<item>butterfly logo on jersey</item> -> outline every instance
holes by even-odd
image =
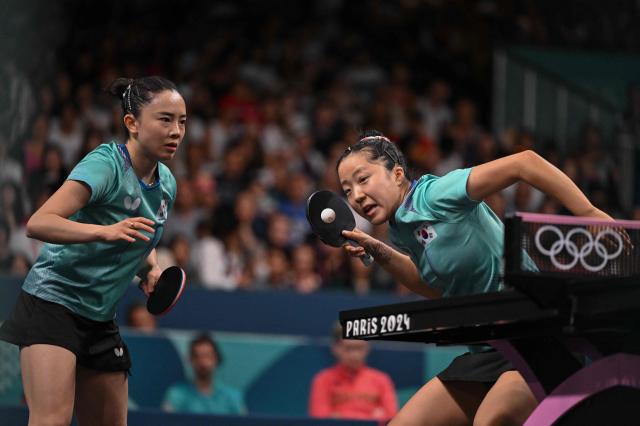
[[[437,239],[437,234],[433,226],[426,222],[425,224],[418,228],[414,231],[414,235],[416,239],[421,245],[425,247],[429,245],[436,237]]]
[[[135,211],[140,206],[141,202],[141,198],[139,197],[135,198],[135,200],[130,197],[131,196],[126,196],[124,199],[124,205],[127,210]]]
[[[166,199],[162,199],[160,206],[156,214],[156,219],[159,220],[166,220],[168,216],[168,208],[167,201]]]

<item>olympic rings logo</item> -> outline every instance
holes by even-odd
[[[575,228],[570,230],[565,237],[562,232],[558,227],[551,225],[544,225],[536,232],[535,239],[535,243],[538,250],[544,255],[548,256],[555,267],[564,271],[572,268],[579,262],[587,270],[593,272],[598,272],[605,268],[608,262],[618,257],[622,252],[624,244],[620,235],[612,230],[606,229],[599,232],[595,237],[588,230],[581,228]],[[549,248],[545,248],[541,241],[541,236],[546,232],[550,232],[556,235],[557,239]],[[602,241],[607,235],[617,242],[617,248],[611,254],[606,246]],[[561,263],[557,257],[564,249],[573,259],[568,263]],[[594,252],[603,260],[595,265],[587,263],[587,258]],[[583,235],[587,240],[579,250],[576,242],[572,241],[573,236]]]

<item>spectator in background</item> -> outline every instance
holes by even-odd
[[[6,181],[1,183],[0,184],[0,217],[8,226],[11,232],[15,232],[18,228],[22,226],[26,216],[27,207],[24,201],[18,185],[10,181]]]
[[[237,287],[237,281],[228,265],[229,261],[223,241],[213,234],[213,225],[208,221],[203,221],[198,225],[197,232],[197,240],[193,247],[193,260],[199,279],[199,283],[209,289],[235,290]]]
[[[156,319],[147,309],[145,304],[141,302],[135,302],[128,307],[126,317],[126,325],[133,329],[145,332],[151,332],[157,330],[157,324]]]
[[[324,173],[326,164],[325,159],[320,152],[314,148],[314,140],[312,135],[307,133],[303,133],[295,136],[295,148],[293,151],[289,161],[293,170],[301,172],[318,180]]]
[[[59,118],[56,118],[52,121],[49,135],[50,141],[61,149],[64,166],[71,169],[75,164],[81,149],[82,145],[84,130],[83,126],[78,118],[75,106],[72,103],[68,102],[62,106],[62,111]]]
[[[309,405],[309,413],[312,417],[350,419],[388,420],[394,416],[398,409],[395,387],[389,376],[383,372],[366,366],[366,359],[369,352],[369,343],[361,340],[343,340],[342,335],[342,329],[339,324],[334,327],[332,352],[338,362],[334,366],[321,371],[314,377],[311,387]]]
[[[84,135],[78,157],[75,162],[79,162],[81,159],[100,145],[105,142],[105,134],[99,130],[95,128],[88,128]]]
[[[187,239],[189,244],[193,243],[196,238],[196,229],[198,224],[203,218],[203,212],[196,204],[196,194],[192,181],[184,177],[177,179],[177,194],[172,216],[167,221],[165,225],[164,238],[171,239],[176,235],[180,235]]]
[[[288,253],[291,253],[292,246],[290,237],[291,229],[291,224],[289,219],[286,215],[279,213],[274,213],[269,217],[267,227],[267,241],[268,245],[281,249]]]
[[[9,146],[4,143],[4,142],[0,137],[0,182],[4,182],[7,181],[22,185],[24,178],[24,172],[22,164],[17,160],[11,157],[9,151]]]
[[[237,415],[246,414],[246,408],[241,393],[237,390],[222,383],[216,378],[216,371],[223,361],[221,354],[215,341],[206,333],[201,333],[190,343],[190,361],[193,372],[193,382],[178,383],[170,386],[165,395],[163,406],[164,410],[174,412],[209,414],[228,414]]]
[[[307,198],[310,194],[310,184],[309,179],[306,174],[300,172],[288,174],[285,197],[279,204],[278,208],[279,212],[287,216],[289,220],[290,227],[289,234],[289,241],[295,245],[301,244],[311,231],[306,216],[306,204]]]
[[[307,244],[300,244],[293,250],[292,257],[293,281],[294,288],[297,292],[304,293],[311,293],[320,289],[322,282],[321,277],[317,271],[316,253],[311,245]]]
[[[475,152],[476,147],[482,135],[482,130],[476,122],[476,105],[470,98],[462,98],[456,103],[455,114],[454,118],[447,131],[449,136],[452,138],[455,144],[455,149],[463,155],[465,165],[470,165],[473,159],[472,156]]]
[[[410,167],[415,170],[418,175],[432,173],[440,159],[440,155],[437,144],[425,131],[419,115],[417,111],[413,111],[409,113],[408,126],[408,131],[405,135],[399,142],[399,146],[407,152],[407,157]]]
[[[252,177],[252,171],[248,169],[250,154],[247,149],[246,145],[238,143],[230,143],[227,147],[224,153],[224,160],[221,171],[215,176],[217,184],[217,191],[220,204],[227,205],[233,205],[235,199],[239,193],[247,188]]]
[[[9,248],[10,230],[6,223],[0,218],[0,275],[9,274],[11,269],[12,261],[12,254]]]
[[[48,142],[49,125],[49,121],[46,115],[41,114],[36,117],[32,127],[31,135],[24,144],[23,149],[23,165],[24,175],[29,176],[42,168],[45,148]]]
[[[442,134],[446,127],[450,122],[452,118],[452,113],[448,104],[450,93],[450,89],[448,83],[442,79],[437,79],[430,84],[428,90],[428,98],[418,101],[418,108],[422,116],[427,135],[434,141],[439,141]]]
[[[266,270],[264,276],[258,279],[257,286],[258,289],[272,290],[281,290],[290,289],[292,285],[292,280],[289,259],[285,250],[274,246],[267,249],[266,254]]]
[[[44,191],[53,194],[66,180],[68,172],[63,163],[61,150],[57,146],[51,145],[46,145],[42,154],[42,160],[39,167],[29,176],[27,185],[29,193],[33,196],[39,195]]]

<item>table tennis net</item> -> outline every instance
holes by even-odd
[[[640,276],[640,221],[622,221],[606,222],[592,219],[567,216],[517,213],[505,220],[505,275],[526,273],[557,276],[562,275],[581,277],[623,277]],[[531,260],[538,271],[531,269]]]

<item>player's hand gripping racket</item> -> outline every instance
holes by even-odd
[[[306,208],[306,214],[312,230],[324,243],[336,247],[341,247],[345,244],[349,244],[354,246],[358,246],[357,242],[345,238],[342,234],[342,230],[351,231],[355,228],[355,218],[351,210],[345,201],[335,193],[326,190],[322,190],[314,193],[308,198]],[[373,258],[369,253],[365,253],[361,260],[366,267],[373,263]]]
[[[186,273],[179,266],[171,266],[164,270],[158,280],[154,288],[154,291],[149,294],[146,305],[147,309],[151,314],[159,316],[167,313],[173,308],[183,293],[186,283]],[[142,273],[140,275],[146,276],[146,274]]]

